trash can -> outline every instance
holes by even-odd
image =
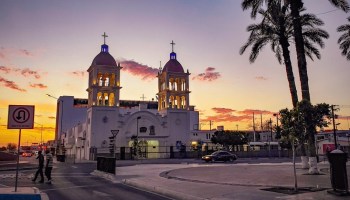
[[[340,150],[336,149],[329,153],[327,155],[330,165],[330,172],[331,184],[334,192],[347,194],[349,193],[348,188],[347,170],[346,167],[347,158],[347,154]]]

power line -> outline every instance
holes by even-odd
[[[326,14],[340,10],[341,9],[336,9],[328,11],[321,13],[315,14],[316,16]]]

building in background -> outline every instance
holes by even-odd
[[[121,81],[120,80],[120,71],[122,67],[109,53],[109,46],[104,43],[101,47],[101,51],[93,60],[91,65],[88,69],[89,76],[87,92],[88,92],[88,99],[76,99],[72,96],[62,96],[58,98],[56,125],[57,143],[57,154],[74,154],[81,159],[93,159],[91,152],[95,151],[106,151],[110,145],[115,146],[118,152],[120,147],[130,148],[135,146],[135,141],[137,141],[137,146],[141,146],[138,153],[145,158],[156,158],[171,157],[170,153],[162,154],[158,152],[168,151],[166,147],[173,146],[172,152],[180,151],[180,146],[190,146],[196,138],[192,132],[198,132],[199,114],[190,103],[189,77],[190,73],[187,69],[186,73],[177,58],[176,53],[172,50],[169,61],[158,71],[158,91],[157,96],[159,101],[146,101],[120,100]],[[111,143],[112,131],[118,132],[112,145]]]

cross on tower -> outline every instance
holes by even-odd
[[[106,35],[105,31],[104,34],[101,36],[104,37],[104,44],[106,44],[106,37],[108,37],[108,35]]]
[[[143,93],[141,98],[140,96],[140,98],[144,101],[146,97],[145,97]]]
[[[174,44],[173,39],[171,43],[170,43],[172,46],[172,52],[174,52],[174,48],[175,42]]]

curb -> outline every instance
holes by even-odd
[[[96,170],[95,170],[89,174],[92,174],[90,175],[96,176],[109,180],[114,183],[119,183],[121,182],[117,180],[114,174],[112,174]]]
[[[145,190],[149,192],[152,192],[169,197],[171,198],[185,200],[207,200],[206,198],[202,198],[179,192],[178,192],[160,187],[161,186],[154,186],[148,185],[142,182],[132,180],[124,179],[122,181],[123,184],[135,187],[139,189]]]
[[[0,200],[25,200],[49,200],[49,198],[47,194],[39,191],[39,189],[35,187],[24,187],[23,189],[27,191],[19,191],[15,193],[12,188],[0,188]],[[33,190],[32,192],[28,191],[32,189]],[[20,187],[19,190],[21,190],[21,189]]]

